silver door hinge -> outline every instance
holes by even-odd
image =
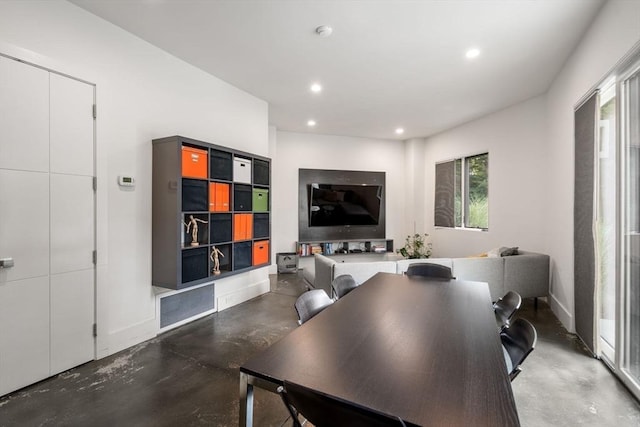
[[[93,190],[96,191],[97,191],[97,177],[93,177],[93,178],[92,182],[93,180],[92,186],[93,184]]]
[[[97,263],[97,252],[95,249],[92,253],[92,260],[94,265],[98,264]]]
[[[92,331],[93,333],[93,337],[97,337],[97,324],[95,323],[94,322]]]
[[[94,104],[93,103],[92,110],[93,119],[96,119],[97,117],[97,106],[98,105]]]

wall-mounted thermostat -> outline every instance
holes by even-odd
[[[118,176],[118,184],[123,187],[135,187],[135,180],[133,177],[129,176]]]

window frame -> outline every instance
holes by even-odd
[[[487,207],[487,220],[486,227],[469,226],[470,190],[470,159],[486,156],[486,181],[487,189],[486,193],[487,205],[489,198],[489,151],[485,151],[476,154],[458,157],[450,160],[436,163],[436,172],[435,183],[436,191],[434,207],[434,227],[439,228],[454,229],[476,231],[489,231],[488,204]],[[442,175],[438,173],[438,164],[445,167],[452,163],[453,177],[448,179],[453,183],[452,195],[453,199],[450,203],[452,204],[453,216],[451,220],[452,227],[442,222],[442,213],[438,211],[438,204],[442,205],[442,196],[437,195],[438,189],[443,187],[443,181],[447,181],[447,177],[443,179]]]

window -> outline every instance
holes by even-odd
[[[435,202],[434,206],[435,226],[457,228],[488,229],[488,153],[470,156],[436,164],[435,191]]]

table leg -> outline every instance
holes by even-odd
[[[240,405],[239,412],[239,427],[252,427],[253,423],[253,385],[249,383],[249,379],[247,374],[240,372],[240,397],[239,401]]]

